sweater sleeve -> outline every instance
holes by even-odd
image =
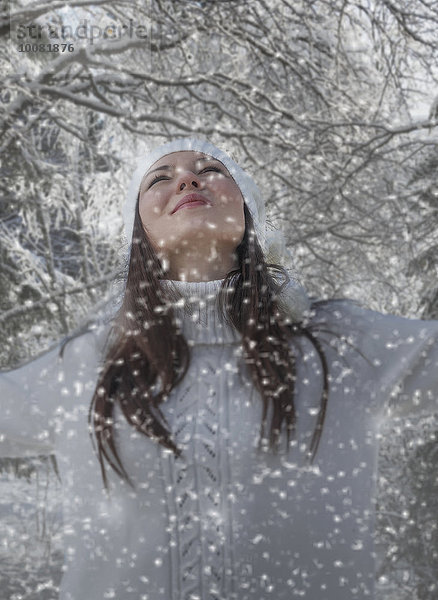
[[[400,417],[418,416],[438,413],[438,321],[411,320],[398,317],[389,316],[384,318],[386,322],[382,328],[384,344],[379,345],[379,365],[382,375],[380,384],[382,393],[386,399],[386,416],[391,418]]]
[[[326,315],[325,323],[341,337],[348,338],[351,343],[351,355],[355,357],[355,371],[360,384],[373,387],[375,391],[376,408],[380,409],[383,415],[390,418],[425,415],[438,412],[438,321],[418,320],[383,314],[362,308],[349,301],[340,301],[325,310]]]
[[[102,349],[108,332],[106,327],[101,326],[75,335],[42,355],[17,369],[0,373],[0,457],[21,457],[50,454],[54,452],[57,432],[62,432],[61,422],[63,416],[81,401],[89,401],[96,385]]]
[[[20,367],[10,371],[0,373],[0,457],[21,457],[53,453],[54,446],[53,430],[51,426],[51,410],[60,397],[60,381],[62,377],[62,359],[60,353],[60,345],[54,348]]]

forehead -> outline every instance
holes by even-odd
[[[161,166],[166,165],[182,168],[191,166],[197,163],[201,163],[207,161],[221,162],[211,156],[200,152],[192,151],[178,151],[165,155],[156,161],[148,170],[145,175]]]

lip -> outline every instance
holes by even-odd
[[[183,206],[187,204],[194,203],[202,202],[203,204],[208,205],[209,203],[204,196],[198,193],[190,193],[181,198],[176,205],[171,214],[173,214],[177,211]]]

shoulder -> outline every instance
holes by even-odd
[[[352,332],[364,330],[369,332],[370,328],[375,329],[379,329],[382,325],[386,315],[366,309],[357,302],[352,300],[333,300],[312,301],[311,310],[309,315],[308,326],[316,332],[321,331],[325,331],[334,333],[338,335],[347,335]]]
[[[326,336],[331,334],[337,337],[353,339],[356,347],[366,351],[366,353],[384,353],[389,357],[393,354],[403,354],[413,348],[438,342],[438,321],[428,321],[417,319],[412,319],[394,315],[380,313],[363,307],[359,303],[349,300],[330,300],[313,302],[308,324],[310,329],[318,335]]]
[[[113,328],[113,322],[105,319],[93,319],[76,329],[61,342],[59,354],[61,358],[64,362],[70,360],[74,357],[81,359],[92,356],[96,359],[100,359],[104,352]]]
[[[430,321],[377,312],[364,307],[357,301],[345,299],[339,300],[335,300],[313,301],[309,318],[309,323],[314,326],[323,325],[331,325],[338,328],[342,328],[346,331],[350,328],[357,328],[365,326],[375,331],[380,330],[390,332],[396,334],[416,330],[419,332],[424,331],[424,333],[438,331],[438,321]]]

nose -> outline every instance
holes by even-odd
[[[181,173],[177,179],[177,187],[178,191],[182,191],[187,188],[200,188],[200,181],[197,175],[190,171],[186,171]]]

